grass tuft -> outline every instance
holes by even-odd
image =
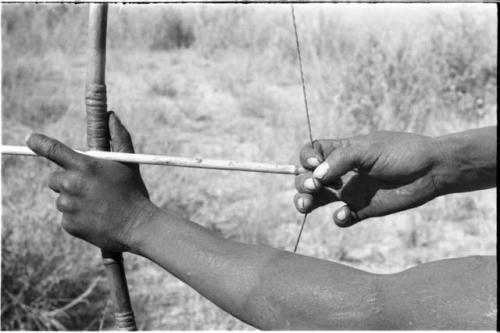
[[[297,153],[308,137],[289,6],[276,5],[167,5],[112,5],[109,10],[107,67],[108,107],[115,110],[132,133],[137,152],[283,163],[298,163]],[[496,108],[496,19],[493,5],[417,5],[324,4],[296,6],[314,138],[338,138],[365,134],[378,129],[415,132],[435,136],[497,123]],[[5,330],[76,330],[110,328],[112,315],[98,251],[64,233],[59,225],[60,217],[54,206],[56,196],[47,189],[48,174],[56,168],[45,160],[2,156],[2,255],[1,328]],[[79,149],[85,147],[84,85],[86,56],[87,5],[2,4],[2,137],[4,144],[22,144],[25,135],[34,131],[43,132]],[[490,190],[441,197],[417,209],[371,220],[347,229],[337,229],[331,218],[334,207],[323,208],[310,215],[298,252],[381,273],[396,272],[422,262],[452,257],[496,253],[496,191]],[[302,218],[293,208],[293,177],[145,166],[141,168],[154,203],[191,219],[231,239],[291,250]],[[155,265],[142,258],[126,255],[127,276],[140,329],[183,329],[244,330],[252,328],[231,317]]]

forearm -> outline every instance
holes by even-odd
[[[238,318],[260,329],[420,329],[492,329],[496,322],[496,261],[494,257],[474,257],[439,261],[421,265],[398,274],[376,275],[331,262],[294,254],[268,247],[244,244],[222,239],[199,225],[155,208],[148,221],[133,235],[131,250],[157,263],[224,310]]]
[[[351,329],[373,328],[377,317],[376,276],[356,269],[263,246],[256,246],[225,240],[194,223],[157,209],[149,222],[134,238],[132,251],[146,257],[160,265],[227,312],[256,327],[264,329]]]
[[[496,171],[497,141],[496,126],[493,126],[439,137],[435,139],[436,145],[437,166],[434,171],[435,181],[439,195],[477,190],[493,187],[496,185]]]

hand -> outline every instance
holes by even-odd
[[[364,136],[337,140],[316,140],[313,147],[309,144],[303,147],[300,154],[301,163],[309,172],[296,176],[296,187],[298,192],[293,200],[299,212],[306,213],[331,202],[342,201],[348,205],[335,210],[334,221],[338,226],[347,227],[367,218],[386,215],[418,206],[438,196],[433,174],[438,158],[433,138],[408,133],[388,132],[383,131]]]
[[[85,240],[103,249],[114,252],[120,252],[128,250],[128,244],[132,231],[138,223],[142,221],[150,203],[148,193],[140,174],[138,165],[101,160],[77,153],[58,141],[40,134],[32,134],[27,141],[27,146],[38,154],[47,158],[63,168],[50,174],[49,187],[54,191],[60,194],[56,201],[56,208],[63,213],[62,226],[68,233]],[[118,152],[134,153],[134,149],[129,133],[114,113],[109,112],[109,126],[112,150]]]

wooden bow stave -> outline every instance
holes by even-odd
[[[87,117],[87,142],[90,149],[110,151],[105,76],[107,14],[108,4],[90,4],[88,36],[89,40],[89,55],[87,71],[87,76],[85,100]],[[106,273],[110,284],[111,296],[116,308],[115,315],[115,327],[120,330],[137,330],[129,294],[123,263],[123,257],[121,253],[117,253],[101,250]]]

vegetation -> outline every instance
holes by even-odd
[[[288,5],[111,5],[109,15],[107,78],[110,109],[115,110],[132,132],[137,152],[297,164],[298,150],[308,140],[290,12]],[[414,132],[435,136],[497,123],[496,112],[496,19],[494,5],[367,5],[296,5],[314,138],[354,136],[382,129]],[[110,328],[111,312],[98,250],[71,237],[59,228],[60,215],[54,207],[55,194],[47,188],[47,176],[56,167],[40,159],[2,156],[2,272],[1,313],[2,329],[28,330]],[[87,5],[2,4],[2,142],[21,145],[26,134],[36,131],[48,134],[76,148],[85,148],[84,82],[85,78]],[[442,197],[417,209],[371,220],[345,230],[336,228],[331,218],[333,206],[311,213],[298,252],[381,273],[395,272],[431,260],[477,254],[496,254],[496,191],[490,190]],[[302,218],[291,204],[294,190],[292,177],[145,166],[141,168],[153,201],[230,238],[291,250]],[[125,255],[126,267],[134,306],[140,329],[250,329],[144,258]]]

